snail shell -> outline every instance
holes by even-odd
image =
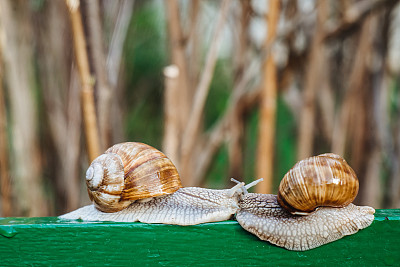
[[[110,148],[92,162],[86,173],[86,181],[88,193],[91,200],[98,209],[104,212],[114,212],[119,211],[129,206],[133,202],[137,200],[146,199],[173,193],[182,187],[178,172],[173,164],[163,153],[148,145],[134,142],[128,142],[115,145]]]
[[[281,206],[293,214],[299,214],[304,215],[312,212],[319,207],[325,206],[334,207],[343,207],[351,203],[357,195],[359,187],[358,178],[353,170],[342,157],[332,153],[328,153],[306,159],[298,162],[294,166],[284,177],[279,185],[278,201]]]

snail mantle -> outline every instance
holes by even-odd
[[[400,210],[376,210],[375,218],[371,226],[358,232],[356,235],[346,236],[339,240],[311,250],[301,252],[286,250],[267,242],[263,242],[243,229],[235,220],[187,226],[137,223],[65,221],[54,217],[42,218],[0,218],[0,252],[1,266],[51,265],[74,266],[102,266],[106,265],[117,266],[139,266],[158,265],[181,266],[203,265],[210,266],[214,265],[247,266],[256,265],[286,266],[290,265],[337,266],[368,266],[397,265],[400,261],[400,243],[398,239],[400,235]]]

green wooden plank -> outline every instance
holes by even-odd
[[[267,265],[310,265],[365,266],[400,265],[400,210],[377,210],[375,220],[371,226],[354,235],[345,237],[337,241],[309,251],[301,252],[289,251],[259,240],[241,228],[236,221],[228,221],[190,226],[181,226],[156,224],[129,223],[62,221],[54,217],[42,218],[0,218],[0,266],[43,265],[60,265],[65,266],[88,265],[130,266],[135,265],[164,265],[168,266],[195,265]]]

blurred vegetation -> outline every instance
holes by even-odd
[[[125,83],[126,110],[125,129],[127,140],[133,140],[146,143],[161,149],[161,144],[163,132],[163,81],[162,70],[166,63],[168,54],[164,29],[164,25],[161,24],[159,7],[152,1],[139,1],[132,17],[124,47]]]
[[[267,5],[270,1],[229,1],[225,22],[221,24],[221,41],[213,40],[225,1],[177,1],[182,35],[180,42],[174,42],[171,31],[171,2],[158,0],[135,0],[122,43],[122,55],[116,84],[111,84],[110,132],[102,136],[102,150],[116,143],[128,141],[144,142],[162,150],[165,143],[166,76],[162,72],[167,65],[178,65],[175,48],[184,54],[187,66],[187,89],[192,98],[187,105],[191,108],[196,103],[194,96],[205,68],[208,53],[216,42],[219,47],[199,128],[193,136],[199,141],[193,147],[193,154],[200,154],[207,150],[211,135],[221,125],[222,137],[216,142],[210,165],[205,164],[204,177],[196,168],[196,156],[190,159],[189,170],[182,170],[185,174],[193,172],[193,184],[213,188],[231,187],[230,176],[248,183],[258,178],[256,171],[260,124],[262,117],[260,110],[261,88],[265,82],[264,62],[271,54],[277,57],[277,88],[273,166],[273,178],[272,193],[276,193],[280,180],[304,152],[300,147],[299,129],[306,123],[301,116],[307,107],[313,106],[311,145],[309,149],[314,155],[333,151],[337,131],[344,137],[344,146],[338,149],[355,169],[364,185],[368,184],[369,189],[361,189],[363,196],[359,202],[380,207],[400,207],[400,75],[395,63],[391,64],[389,52],[399,50],[398,39],[400,10],[398,1],[384,0],[377,4],[373,1],[326,1],[329,8],[325,38],[319,48],[313,48],[312,43],[318,32],[318,21],[323,5],[318,1],[281,1],[280,19],[273,47],[265,44]],[[5,184],[1,185],[2,203],[8,199],[17,209],[7,212],[3,205],[0,215],[52,215],[61,213],[89,202],[85,191],[84,178],[88,159],[82,119],[78,119],[74,110],[80,109],[79,76],[74,58],[73,37],[65,1],[35,0],[0,0],[0,36],[10,36],[0,41],[0,108],[0,120],[4,136],[0,134],[0,156],[7,155],[6,159],[0,158],[0,167]],[[99,1],[102,36],[106,59],[118,20],[122,15],[123,5],[131,1]],[[88,1],[81,0],[82,15],[91,70],[95,64],[89,22]],[[29,198],[20,203],[15,199],[23,191],[22,181],[30,184],[23,190],[45,192],[40,196]],[[307,78],[312,69],[311,78],[319,83],[312,96],[311,104],[307,102]],[[26,164],[27,175],[19,172],[17,159],[25,154],[34,159]],[[368,39],[363,64],[356,65],[363,38]],[[101,97],[98,74],[93,72],[96,106]],[[242,168],[234,169],[232,156],[235,146],[240,148],[239,162]],[[34,125],[28,137],[19,137],[19,131],[32,120]],[[39,201],[45,212],[30,211],[26,203]],[[321,47],[323,63],[312,63],[312,56]],[[247,70],[251,74],[240,95],[239,85]],[[247,102],[238,97],[237,105],[232,104],[235,94],[242,96],[252,95]],[[35,141],[32,147],[19,149],[28,138]],[[179,141],[186,139],[184,126],[180,125]],[[355,10],[359,12],[354,21],[345,15]],[[232,127],[229,115],[235,118],[241,126]],[[183,150],[179,151],[178,166],[185,158]],[[237,107],[238,113],[226,114],[232,106]],[[18,90],[22,100],[12,94],[13,90]],[[380,173],[374,178],[367,178],[373,171]],[[13,85],[10,70],[16,69]],[[347,127],[340,133],[340,122]],[[189,116],[191,109],[180,112]],[[71,181],[74,185],[68,189],[66,183]],[[362,69],[359,74],[353,71],[358,67]],[[377,169],[369,169],[375,161]],[[103,109],[97,106],[98,116]],[[391,193],[382,191],[392,189]]]

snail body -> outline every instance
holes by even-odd
[[[184,187],[171,194],[161,197],[151,199],[145,202],[134,202],[128,207],[120,211],[111,213],[101,212],[93,205],[86,206],[70,213],[60,216],[64,219],[81,219],[85,221],[104,221],[127,222],[159,223],[181,225],[193,225],[202,223],[228,220],[235,214],[238,208],[238,192],[241,185],[231,189],[219,190],[194,187]]]
[[[104,221],[158,223],[184,225],[190,225],[227,220],[234,215],[241,226],[261,239],[291,250],[305,250],[314,248],[353,233],[370,225],[374,218],[374,209],[370,207],[359,207],[351,204],[358,192],[358,180],[354,172],[341,156],[333,154],[325,154],[300,161],[286,174],[281,183],[278,195],[248,193],[247,190],[262,179],[247,185],[239,182],[230,189],[219,190],[194,187],[182,187],[178,173],[172,163],[164,154],[145,144],[129,142],[115,145],[93,161],[86,174],[86,180],[89,196],[93,204],[60,216],[61,219],[81,219],[87,221]]]

